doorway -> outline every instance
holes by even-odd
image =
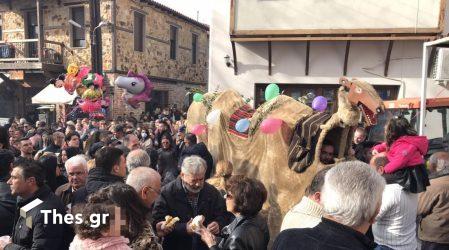
[[[36,10],[32,11],[27,11],[25,14],[25,19],[26,23],[25,28],[25,38],[28,39],[34,39],[38,38],[38,33],[39,31],[37,19],[37,14]],[[35,42],[27,42],[26,45],[26,57],[29,58],[37,58],[38,56],[38,43],[37,41]]]

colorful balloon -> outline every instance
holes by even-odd
[[[212,125],[216,124],[219,120],[221,113],[221,111],[219,110],[214,110],[212,111],[207,115],[206,120],[209,125]]]
[[[278,85],[273,83],[272,83],[268,85],[265,90],[265,100],[268,101],[269,101],[274,98],[280,95],[280,89]]]
[[[198,136],[204,134],[207,130],[207,126],[203,124],[196,124],[198,125],[194,125],[191,132],[196,135]]]
[[[268,118],[264,120],[263,120],[260,126],[261,131],[266,134],[272,134],[278,131],[281,127],[283,122],[281,119],[273,118]]]
[[[104,86],[103,85],[104,76],[100,74],[97,74],[96,72],[95,76],[95,80],[93,81],[95,85],[99,87],[100,89]]]
[[[75,76],[75,74],[76,76],[79,70],[79,67],[75,64],[72,63],[68,65],[67,70],[67,74]]]
[[[196,102],[202,102],[204,98],[203,95],[204,94],[199,93],[195,93],[193,97],[193,100]]]
[[[248,119],[244,118],[242,119],[241,119],[235,124],[235,128],[238,132],[243,133],[247,131],[249,129],[250,125],[250,121]]]
[[[312,102],[312,108],[317,111],[322,112],[326,110],[327,106],[327,99],[325,97],[321,96],[318,96],[314,98]]]

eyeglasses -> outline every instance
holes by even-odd
[[[224,197],[226,199],[230,198],[230,200],[233,196],[231,194],[228,193],[224,194],[223,198]]]
[[[161,191],[159,191],[161,190],[157,191],[153,188],[149,186],[147,187],[152,190],[154,192],[159,195],[161,194]]]

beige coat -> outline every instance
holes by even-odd
[[[418,235],[421,240],[437,243],[442,243],[449,244],[449,174],[444,176],[438,177],[430,180],[431,185],[427,187],[427,191],[419,194],[418,211],[418,215],[422,217],[418,231]]]

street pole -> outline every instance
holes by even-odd
[[[90,18],[90,23],[91,45],[91,60],[92,72],[102,74],[102,53],[101,32],[101,28],[94,29],[100,24],[100,0],[89,0]]]

